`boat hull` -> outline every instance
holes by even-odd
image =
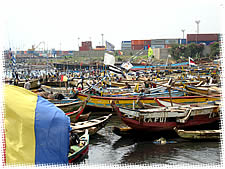
[[[126,108],[119,107],[112,103],[112,105],[114,109],[123,122],[128,126],[134,129],[139,131],[154,132],[168,131],[172,131],[174,127],[179,128],[177,129],[189,128],[202,125],[211,124],[217,121],[219,121],[219,107],[217,106],[209,106],[204,108],[198,107],[192,109],[192,110],[188,109],[184,110],[184,109],[177,110],[177,108],[166,111],[167,110],[163,108],[157,109],[150,109],[150,111],[145,111],[146,109],[143,111],[139,111]]]
[[[114,100],[116,104],[120,107],[120,106],[125,107],[123,106],[130,107],[134,107],[138,108],[138,106],[136,103],[137,99],[139,99],[142,103],[158,105],[157,104],[156,100],[155,102],[155,97],[139,97],[135,96],[119,97],[106,97],[96,96],[92,95],[87,105],[88,106],[96,108],[103,108],[112,109],[111,104],[112,101]],[[180,96],[172,97],[172,101],[176,103],[196,103],[203,102],[220,100],[220,95],[215,95],[214,97],[196,96]],[[84,94],[79,93],[77,97],[81,100],[83,101],[84,100],[89,96]],[[170,101],[170,97],[157,97],[158,99],[166,101]]]

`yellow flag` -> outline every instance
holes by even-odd
[[[153,51],[151,47],[149,47],[148,50],[148,57],[152,56],[153,55]]]

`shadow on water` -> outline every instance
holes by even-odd
[[[155,144],[151,141],[141,140],[143,141],[137,141],[135,145],[132,150],[132,151],[125,153],[121,160],[122,165],[123,164],[159,164],[219,164],[220,162],[220,155],[221,151],[219,147],[220,147],[220,142],[193,142],[186,140],[178,138],[175,139],[174,140],[178,143],[161,145],[159,144]]]

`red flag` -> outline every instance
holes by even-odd
[[[65,75],[61,75],[61,83],[63,80],[63,76]]]

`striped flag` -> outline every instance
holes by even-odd
[[[106,41],[106,51],[114,51],[115,46],[112,44]]]
[[[32,92],[23,88],[11,85],[5,85],[4,88],[4,118],[5,130],[4,134],[5,142],[5,147],[3,154],[5,158],[4,164],[9,165],[18,165],[51,164],[68,164],[69,140],[70,120],[61,109],[57,108],[54,104]]]
[[[194,65],[192,66],[196,66],[195,62],[194,61],[190,56],[189,58],[189,66]]]
[[[116,66],[110,65],[109,64],[108,69],[111,73],[122,75],[124,77],[126,77],[122,69]]]

